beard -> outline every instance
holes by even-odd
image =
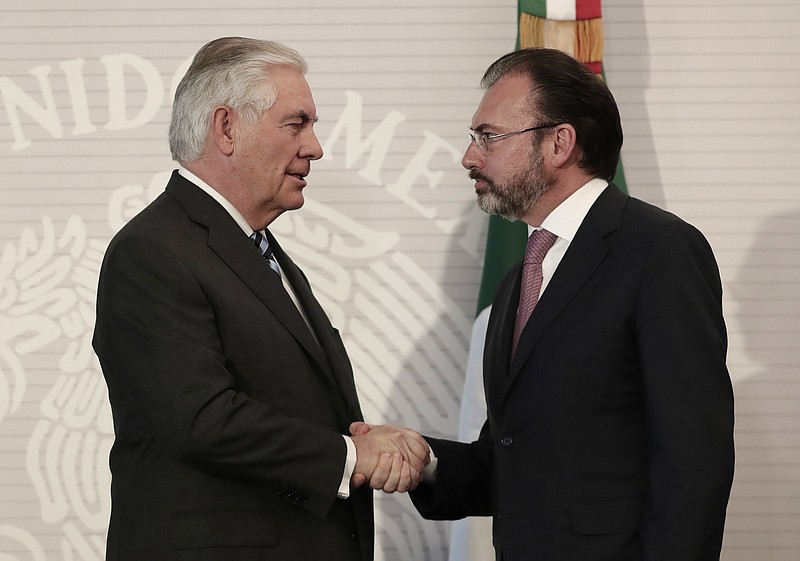
[[[477,205],[485,212],[498,215],[510,221],[519,220],[551,187],[551,178],[542,172],[543,164],[543,158],[540,149],[534,148],[528,165],[505,181],[501,182],[496,182],[475,168],[471,169],[469,175],[471,179],[479,179],[485,182],[487,187],[486,191],[477,195]]]

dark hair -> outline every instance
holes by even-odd
[[[574,127],[582,155],[579,165],[586,171],[611,182],[616,172],[623,140],[623,135],[618,108],[612,94],[601,78],[576,59],[561,50],[545,48],[529,48],[512,52],[500,58],[488,68],[481,81],[482,88],[487,89],[500,79],[510,74],[523,74],[531,80],[529,99],[532,113],[548,123],[569,123]]]

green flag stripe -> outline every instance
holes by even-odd
[[[613,181],[615,185],[619,187],[623,192],[627,194],[628,192],[627,184],[625,176],[621,158],[618,162],[616,174]]]
[[[491,304],[499,284],[514,264],[520,260],[524,252],[527,239],[527,225],[522,222],[510,222],[493,214],[489,219],[485,256],[477,307],[478,314]],[[546,17],[546,0],[518,0],[518,21],[523,12],[535,15],[539,17]],[[626,179],[620,158],[614,182],[624,193],[628,192]],[[520,49],[519,24],[517,30],[516,49]]]
[[[519,0],[518,7],[519,13],[524,12],[542,18],[546,18],[546,7],[547,3],[546,0]]]
[[[510,222],[496,215],[490,215],[489,220],[485,257],[477,308],[477,314],[491,304],[499,284],[514,264],[518,262],[523,254],[527,240],[527,225],[521,221]]]

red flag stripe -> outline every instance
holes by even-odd
[[[601,0],[576,0],[576,19],[580,20],[583,19],[593,19],[601,17]]]

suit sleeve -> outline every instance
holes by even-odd
[[[304,420],[292,418],[238,390],[217,330],[212,302],[186,266],[162,243],[143,237],[126,237],[111,246],[105,258],[98,292],[96,329],[93,343],[108,381],[110,398],[115,406],[115,416],[126,419],[125,438],[146,440],[154,437],[156,447],[164,447],[175,460],[217,476],[241,482],[271,492],[293,495],[288,498],[323,517],[335,499],[345,463],[346,445],[341,435]]]
[[[683,222],[676,221],[666,225],[655,238],[644,268],[638,304],[636,330],[644,379],[649,469],[649,487],[642,535],[645,554],[643,559],[665,561],[679,559],[687,561],[717,561],[721,545],[727,503],[733,475],[733,394],[726,363],[727,338],[722,313],[722,292],[718,269],[709,245],[698,231]]]
[[[438,461],[435,484],[424,483],[410,493],[413,504],[424,518],[434,520],[455,520],[470,516],[492,516],[492,467],[493,461],[489,421],[487,420],[482,429],[478,440],[469,444],[426,437]]]

